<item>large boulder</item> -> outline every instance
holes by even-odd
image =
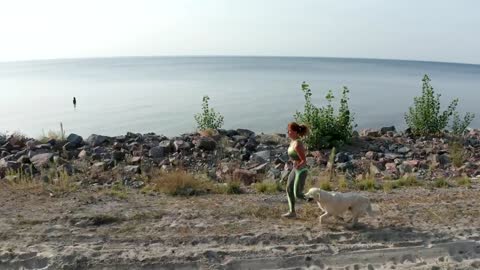
[[[256,182],[256,173],[252,171],[243,169],[236,169],[233,173],[233,178],[240,181],[244,184],[247,185],[251,185],[251,184]]]
[[[93,147],[100,146],[108,142],[109,141],[109,137],[104,136],[100,135],[92,134],[87,139],[87,143],[91,146]]]
[[[200,138],[196,140],[195,144],[198,149],[201,149],[207,151],[212,151],[216,149],[217,144],[215,140],[209,137],[200,137]]]
[[[52,153],[45,153],[43,154],[39,154],[32,157],[30,159],[32,163],[37,170],[41,170],[41,169],[49,167],[50,163],[53,162],[54,154]]]
[[[84,143],[83,138],[81,136],[72,133],[72,134],[69,135],[66,140],[72,146],[70,147],[76,148],[81,147]]]
[[[264,163],[270,161],[271,157],[271,152],[270,150],[266,150],[264,151],[260,151],[255,153],[251,155],[250,160],[251,160],[257,163]]]

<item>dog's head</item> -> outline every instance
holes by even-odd
[[[306,198],[310,198],[315,200],[319,200],[320,199],[321,189],[319,188],[310,188],[308,192],[305,195]]]

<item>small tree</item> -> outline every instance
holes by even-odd
[[[216,112],[215,112],[213,108],[209,108],[209,103],[208,103],[210,98],[208,96],[204,96],[203,99],[202,108],[202,112],[198,114],[197,113],[194,117],[197,123],[197,128],[200,130],[213,129],[217,129],[222,127],[223,123],[223,119],[224,119],[222,115]]]
[[[408,126],[414,135],[418,135],[422,136],[439,134],[447,127],[450,117],[454,114],[454,119],[452,127],[454,133],[461,134],[466,129],[473,119],[474,115],[469,113],[464,118],[462,122],[456,108],[458,104],[458,99],[453,99],[445,111],[441,112],[440,94],[435,94],[434,90],[430,83],[430,78],[426,74],[423,79],[422,96],[418,97],[414,97],[414,105],[409,108],[409,112],[405,114],[405,119]]]
[[[311,102],[312,92],[307,83],[303,82],[302,89],[305,99],[304,112],[297,112],[294,117],[296,121],[306,125],[310,128],[310,132],[305,141],[309,149],[318,149],[328,147],[337,146],[347,142],[351,139],[354,127],[355,127],[353,115],[350,112],[348,104],[348,96],[349,91],[347,87],[343,88],[340,104],[337,115],[335,111],[333,104],[335,98],[331,90],[326,94],[327,105],[323,107],[317,107]]]

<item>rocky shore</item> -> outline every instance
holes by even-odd
[[[93,134],[85,139],[78,135],[71,134],[63,140],[52,139],[42,142],[22,136],[15,135],[8,137],[0,138],[0,178],[16,178],[19,171],[25,174],[39,175],[47,170],[54,170],[72,175],[78,173],[86,175],[85,181],[89,183],[106,182],[119,179],[102,180],[97,176],[106,171],[113,171],[119,174],[125,184],[139,187],[143,185],[140,174],[157,169],[169,171],[179,168],[195,173],[206,173],[211,179],[221,182],[232,176],[247,185],[266,179],[280,180],[289,172],[284,169],[289,157],[286,154],[289,141],[284,134],[256,134],[252,131],[244,129],[218,130],[206,132],[185,134],[170,138],[152,133],[145,134],[129,133],[125,135],[112,137]],[[470,130],[462,139],[447,135],[431,138],[415,138],[404,132],[397,132],[393,126],[379,129],[368,129],[356,134],[351,143],[337,149],[333,156],[330,149],[308,152],[307,163],[309,167],[321,170],[332,168],[339,174],[345,175],[347,180],[353,181],[368,177],[380,180],[384,179],[393,180],[405,177],[413,177],[418,180],[430,180],[440,178],[469,177],[474,178],[480,175],[480,130]]]

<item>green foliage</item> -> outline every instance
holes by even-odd
[[[430,78],[426,74],[423,79],[422,96],[418,97],[414,97],[414,105],[409,108],[409,112],[405,114],[405,119],[406,123],[414,135],[418,135],[422,136],[439,134],[446,128],[452,115],[454,116],[452,127],[453,132],[457,134],[462,134],[473,119],[474,115],[470,113],[466,114],[463,120],[461,120],[456,108],[458,104],[458,99],[453,99],[445,111],[441,112],[440,94],[436,94],[430,83]]]
[[[203,99],[202,108],[202,112],[198,114],[197,113],[194,117],[197,123],[197,128],[200,130],[213,129],[217,129],[222,127],[224,119],[222,115],[214,111],[214,109],[209,107],[209,103],[208,103],[210,98],[208,96],[204,96]]]
[[[467,112],[462,120],[459,114],[456,110],[453,114],[453,118],[451,128],[453,134],[459,136],[463,135],[465,132],[467,128],[471,123],[473,120],[475,116],[473,113]]]
[[[303,90],[305,100],[304,111],[302,112],[297,111],[294,117],[297,122],[307,125],[310,129],[310,133],[305,140],[306,146],[311,150],[341,145],[349,141],[352,136],[354,125],[354,118],[349,109],[348,102],[348,95],[349,91],[347,87],[343,87],[342,94],[340,101],[340,105],[336,114],[333,104],[335,98],[331,90],[327,93],[326,97],[327,105],[320,107],[316,107],[312,102],[312,92],[308,85],[304,82],[302,85],[302,92]]]

